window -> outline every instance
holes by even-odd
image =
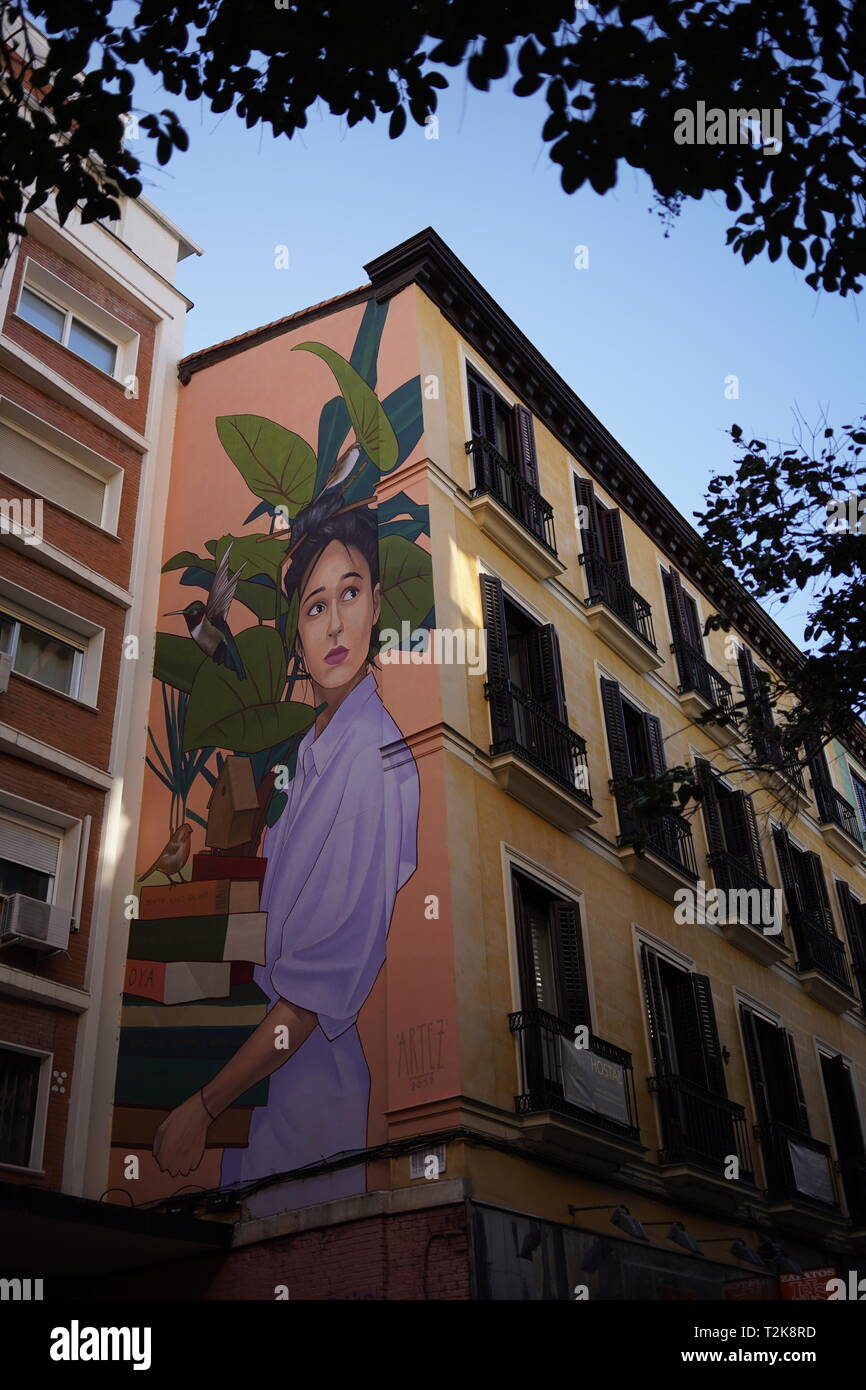
[[[841,880],[836,881],[837,898],[851,951],[854,973],[859,990],[864,1011],[866,1011],[866,904],[853,894],[848,884]]]
[[[25,284],[22,289],[17,314],[109,375],[114,375],[118,349],[117,345],[94,330],[67,310],[51,302]]]
[[[491,754],[515,751],[549,777],[591,801],[584,743],[569,727],[558,638],[553,624],[540,624],[506,595],[498,578],[481,575],[482,602],[487,642],[487,695],[491,708],[492,739]]]
[[[602,603],[651,647],[655,648],[651,605],[631,587],[620,512],[614,508],[606,508],[597,500],[591,482],[574,474],[574,487],[581,533],[582,549],[580,560],[586,571],[587,587],[586,607]]]
[[[622,837],[635,833],[638,827],[629,807],[628,792],[624,784],[632,779],[656,776],[666,771],[662,729],[659,717],[641,712],[624,697],[617,682],[606,678],[601,678],[601,688],[612,775]]]
[[[837,1205],[828,1145],[812,1139],[793,1037],[784,1028],[742,1004],[741,1019],[747,1064],[753,1093],[763,1154],[768,1195],[771,1201],[804,1199],[830,1207]]]
[[[47,1059],[44,1054],[0,1046],[0,1163],[23,1167],[35,1167],[38,1160],[34,1148],[42,1149],[39,1133],[40,1091]]]
[[[866,782],[851,768],[849,768],[856,801],[864,834],[866,834]]]
[[[576,902],[556,896],[536,881],[513,870],[512,883],[517,929],[522,1008],[540,1009],[571,1026],[581,1024],[592,1025],[580,926],[579,908]]]
[[[757,761],[784,772],[798,786],[802,787],[802,776],[795,759],[784,752],[780,732],[775,723],[771,695],[771,683],[768,673],[756,666],[752,652],[748,648],[740,647],[738,654],[738,664],[745,705],[751,724],[749,731],[753,752]]]
[[[61,693],[77,697],[83,658],[83,650],[55,636],[48,631],[21,620],[0,608],[0,651],[11,655],[13,671]]]
[[[703,655],[703,631],[696,600],[683,589],[679,574],[672,569],[668,571],[662,570],[663,582],[672,636],[675,645],[685,644],[692,652]]]
[[[695,764],[702,795],[701,802],[708,843],[709,859],[718,887],[725,889],[763,889],[766,885],[766,871],[752,798],[746,793],[729,788],[705,760],[697,759]]]
[[[866,1218],[866,1149],[856,1096],[856,1088],[851,1066],[840,1054],[830,1056],[821,1052],[820,1061],[838,1163],[848,1203],[849,1213],[856,1225],[862,1225]]]
[[[505,461],[512,464],[537,492],[539,482],[532,416],[523,405],[509,406],[485,381],[470,369],[466,369],[472,434],[490,444]]]
[[[39,829],[0,814],[0,895],[4,896],[19,893],[48,902],[54,901],[54,885],[58,870],[62,840],[60,833]]]

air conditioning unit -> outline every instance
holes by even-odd
[[[0,945],[16,944],[45,954],[63,951],[68,947],[72,916],[68,910],[22,894],[13,894],[0,901]]]
[[[12,658],[10,654],[6,653],[0,653],[0,694],[5,693],[8,688],[10,675],[12,668]]]

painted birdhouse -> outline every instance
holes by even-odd
[[[206,843],[210,848],[224,850],[246,843],[252,836],[259,807],[251,763],[248,757],[232,755],[225,759],[209,800]]]

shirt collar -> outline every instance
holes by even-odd
[[[350,732],[363,707],[378,690],[373,672],[369,672],[343,701],[320,736],[315,737],[315,725],[311,728],[312,740],[303,751],[302,760],[305,772],[309,770],[310,760],[314,762],[318,776],[322,774],[333,756]]]

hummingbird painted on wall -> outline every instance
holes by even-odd
[[[182,882],[181,871],[186,864],[190,853],[192,828],[189,823],[183,822],[172,833],[160,854],[148,870],[138,876],[138,882],[156,872],[164,873],[170,884],[176,875]]]
[[[201,650],[216,663],[230,670],[241,679],[245,679],[245,670],[234,638],[226,620],[245,562],[232,576],[229,572],[229,558],[232,546],[229,546],[217,568],[206,604],[200,600],[193,601],[182,610],[175,610],[163,616],[183,616],[192,639]]]

